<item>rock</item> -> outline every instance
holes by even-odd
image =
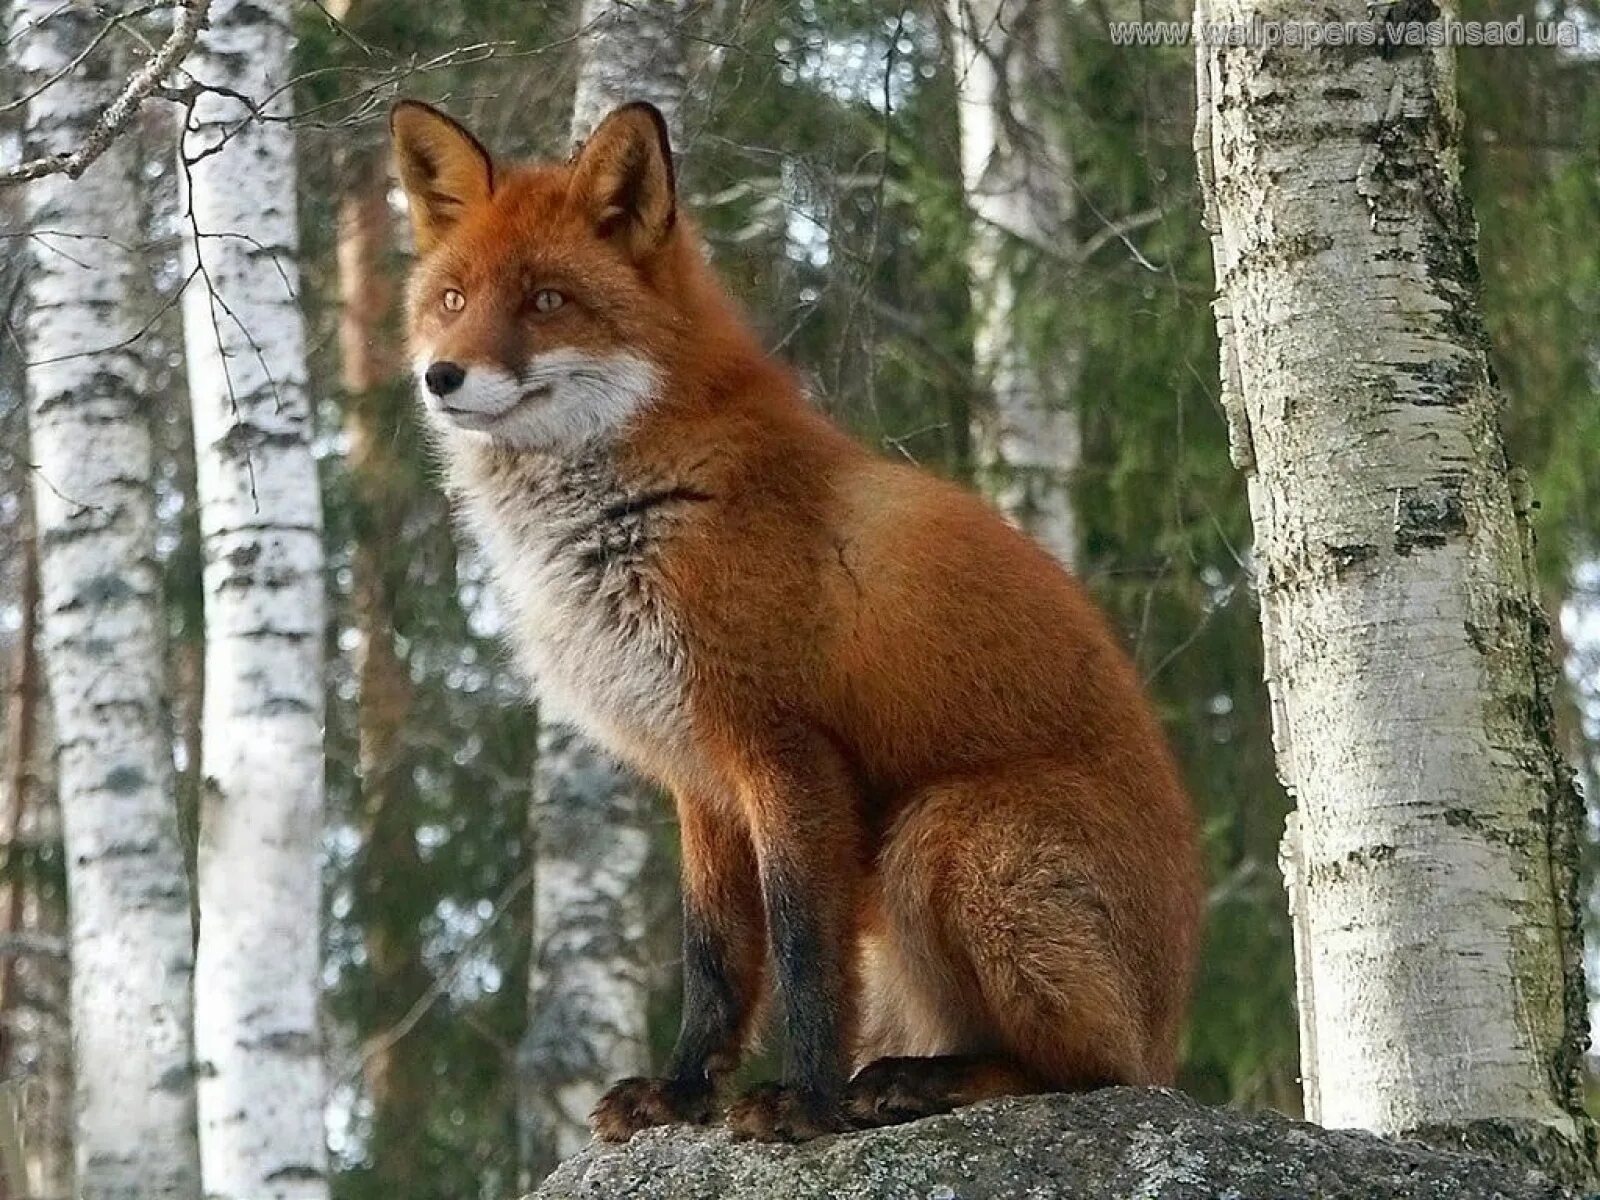
[[[1326,1130],[1271,1113],[1249,1113],[1206,1107],[1169,1090],[1118,1088],[1086,1094],[1001,1099],[907,1125],[785,1146],[733,1142],[724,1129],[678,1127],[645,1131],[623,1147],[594,1145],[562,1165],[529,1200],[1296,1200],[1574,1200],[1542,1176],[1482,1159],[1356,1132]]]

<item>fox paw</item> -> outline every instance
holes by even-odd
[[[631,1077],[620,1080],[607,1091],[590,1114],[589,1123],[596,1136],[607,1142],[625,1142],[641,1129],[675,1123],[705,1124],[712,1118],[712,1088],[707,1084],[660,1078]]]
[[[770,1083],[755,1087],[740,1097],[727,1111],[726,1122],[736,1139],[769,1142],[802,1142],[819,1136],[845,1131],[848,1127],[835,1102],[814,1096],[782,1084]]]

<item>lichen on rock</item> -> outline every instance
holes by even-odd
[[[561,1166],[529,1200],[1302,1200],[1570,1200],[1574,1196],[1540,1175],[1478,1158],[1352,1131],[1325,1130],[1275,1114],[1209,1108],[1170,1090],[1120,1088],[1079,1095],[1056,1095],[993,1101],[912,1124],[783,1147],[733,1141],[725,1130],[678,1127],[646,1131],[622,1147],[592,1146]]]

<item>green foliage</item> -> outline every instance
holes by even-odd
[[[1530,469],[1539,506],[1540,568],[1548,594],[1563,595],[1571,563],[1600,551],[1600,236],[1600,62],[1545,47],[1511,47],[1461,52],[1460,89],[1467,130],[1466,178],[1480,223],[1479,261],[1493,359],[1506,402],[1505,422],[1514,461]],[[1462,12],[1466,19],[1505,20],[1534,15],[1510,0],[1470,0]],[[1600,8],[1574,3],[1564,7],[1565,19],[1585,19],[1592,30]]]
[[[1251,534],[1241,478],[1228,461],[1226,427],[1218,402],[1209,245],[1201,229],[1190,139],[1193,123],[1192,59],[1181,50],[1125,50],[1109,45],[1103,11],[1074,11],[1066,30],[1065,75],[1082,82],[1060,114],[1079,167],[1079,244],[1105,243],[1064,288],[1040,289],[1061,301],[1033,317],[1081,343],[1084,357],[1078,388],[1086,449],[1076,492],[1086,545],[1085,574],[1126,635],[1166,723],[1204,823],[1212,892],[1183,1078],[1185,1085],[1206,1099],[1298,1107],[1292,963],[1276,849],[1288,803],[1274,776],[1249,559]],[[1142,215],[1155,220],[1126,237],[1104,238],[1108,225]],[[1149,12],[1152,20],[1188,14]]]

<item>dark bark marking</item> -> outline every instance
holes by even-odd
[[[1463,480],[1458,476],[1440,477],[1429,490],[1409,486],[1399,489],[1396,497],[1394,527],[1394,548],[1399,554],[1408,555],[1417,547],[1437,547],[1466,532],[1467,522],[1463,494]]]
[[[1324,544],[1324,550],[1333,563],[1336,575],[1341,574],[1349,568],[1370,560],[1378,554],[1378,547],[1369,543],[1352,543],[1350,544]]]

